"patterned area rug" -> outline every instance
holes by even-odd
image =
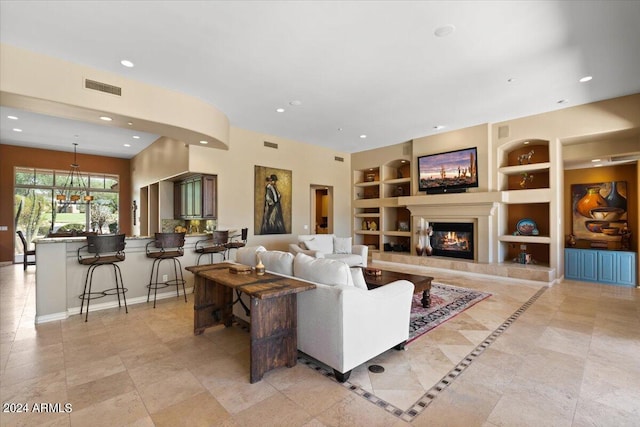
[[[422,293],[414,294],[411,311],[409,338],[407,342],[408,344],[430,330],[452,318],[472,306],[490,296],[491,294],[475,290],[436,283],[432,283],[431,294],[431,303],[429,308],[423,308],[421,303]]]

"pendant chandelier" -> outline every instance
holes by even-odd
[[[60,191],[60,193],[56,195],[56,199],[58,202],[71,203],[77,203],[81,200],[86,203],[93,201],[93,196],[89,196],[88,187],[81,174],[79,166],[77,162],[77,143],[73,143],[74,147],[74,160],[71,165],[71,168],[64,185]]]

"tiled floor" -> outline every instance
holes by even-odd
[[[369,373],[366,365],[354,370],[348,385],[341,385],[304,363],[268,372],[259,384],[248,383],[248,333],[240,328],[212,328],[199,337],[192,334],[192,296],[188,304],[176,299],[161,300],[155,310],[145,304],[129,306],[129,315],[115,309],[91,313],[87,324],[78,315],[66,320],[35,326],[34,267],[9,266],[0,268],[0,393],[4,410],[16,410],[7,403],[28,404],[30,409],[60,410],[54,413],[0,413],[0,425],[77,426],[166,426],[398,426],[407,424],[440,426],[637,426],[640,418],[640,289],[568,281],[547,289],[531,282],[517,282],[492,278],[470,278],[450,272],[429,271],[440,282],[488,291],[493,295],[410,344],[404,352],[391,350],[372,361],[385,367],[385,374]],[[70,403],[73,411],[64,413],[65,403]]]

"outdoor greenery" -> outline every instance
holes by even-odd
[[[15,177],[14,216],[14,225],[16,230],[22,230],[28,243],[32,241],[37,237],[46,236],[49,231],[78,231],[93,230],[103,233],[116,232],[118,228],[118,177],[114,175],[105,175],[89,174],[90,194],[94,197],[94,201],[89,204],[89,220],[86,214],[87,205],[83,204],[59,203],[54,200],[54,194],[58,194],[69,172],[28,168],[16,168]]]

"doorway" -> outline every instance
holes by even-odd
[[[333,187],[324,185],[311,185],[311,208],[310,206],[311,217],[310,221],[311,227],[310,232],[317,234],[333,234]]]

